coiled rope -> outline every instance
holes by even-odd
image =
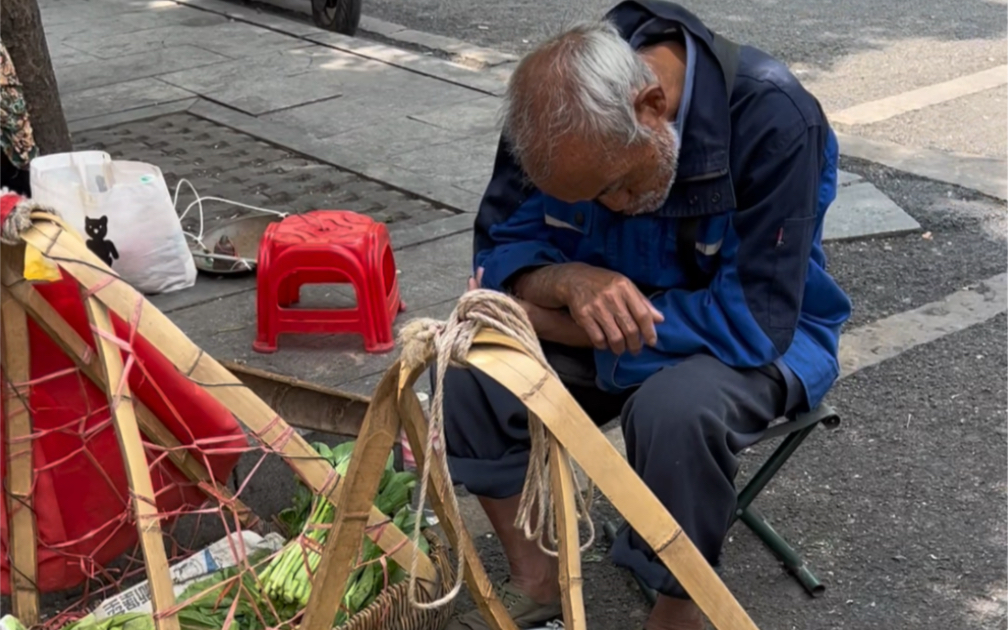
[[[402,370],[410,371],[435,362],[435,382],[425,451],[427,455],[421,472],[419,505],[425,505],[433,460],[446,474],[445,497],[457,515],[459,506],[448,469],[444,441],[444,377],[449,367],[469,367],[467,357],[476,334],[487,329],[496,331],[515,340],[551,374],[557,376],[547,361],[525,310],[513,299],[497,291],[475,290],[463,294],[446,322],[425,318],[413,320],[400,333]],[[544,553],[557,557],[557,531],[553,506],[548,459],[553,438],[539,418],[529,411],[528,416],[531,447],[529,463],[515,524],[529,540],[535,540]],[[464,577],[465,560],[462,553],[457,553],[456,583],[442,598],[428,602],[420,601],[415,590],[418,565],[418,551],[414,551],[410,573],[409,598],[412,605],[421,609],[439,608],[452,601],[460,592]],[[593,488],[590,483],[586,493],[576,484],[576,504],[579,520],[586,522],[589,532],[588,540],[581,547],[582,552],[594,543],[595,531],[590,515]],[[418,519],[413,533],[414,541],[419,539],[422,519]],[[546,546],[543,539],[548,537],[552,549]]]

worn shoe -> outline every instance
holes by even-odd
[[[497,589],[498,596],[520,630],[529,630],[546,627],[548,623],[553,621],[562,616],[562,608],[559,600],[549,604],[539,604],[523,593],[514,588],[509,581],[504,581]],[[475,609],[452,620],[444,630],[490,630],[479,610]]]

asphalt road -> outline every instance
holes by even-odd
[[[831,112],[985,70],[1008,62],[1005,40],[1008,24],[1005,0],[921,0],[913,3],[899,0],[845,0],[839,3],[822,0],[700,0],[684,3],[711,26],[737,41],[757,46],[786,61]],[[522,53],[569,21],[599,15],[615,4],[614,0],[555,0],[547,3],[530,0],[364,0],[364,14],[411,27],[515,53]],[[1008,94],[1003,86],[884,122],[856,127],[860,135],[916,146],[1005,158],[1008,127],[1004,113]]]

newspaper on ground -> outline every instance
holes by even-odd
[[[236,539],[237,533],[227,536],[172,566],[170,572],[176,596],[180,595],[189,585],[211,573],[233,566],[244,559],[245,555],[265,549],[271,553],[281,550],[285,543],[284,539],[276,533],[270,533],[263,537],[251,531],[244,531],[240,533],[243,543]],[[133,612],[152,612],[150,587],[148,582],[144,581],[102,602],[94,609],[93,614],[97,621],[119,614]]]

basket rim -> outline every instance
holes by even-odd
[[[390,586],[383,590],[374,601],[338,626],[334,626],[334,630],[363,630],[369,628],[385,628],[385,624],[378,626],[365,625],[378,609],[400,604],[404,599],[409,600],[409,582],[407,580]],[[450,547],[431,526],[420,532],[430,543],[429,555],[437,571],[437,578],[430,599],[444,595],[445,584],[454,584],[456,566],[451,562]],[[425,618],[431,628],[439,628],[454,612],[455,601],[451,601],[444,606],[436,609],[425,610],[410,608]],[[421,581],[421,593],[428,592]]]

